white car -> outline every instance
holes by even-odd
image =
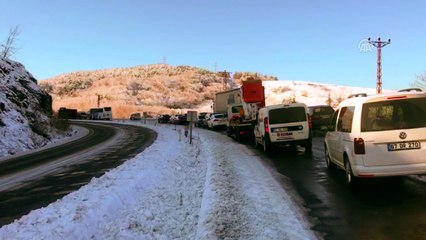
[[[224,114],[218,113],[214,113],[210,115],[207,121],[207,125],[209,129],[225,128],[226,127],[227,119]]]
[[[368,96],[364,94],[358,94],[350,97],[341,102],[333,116],[329,130],[325,137],[325,156],[328,169],[338,167],[346,171],[346,180],[349,185],[354,185],[359,178],[365,178],[389,176],[396,176],[426,173],[426,93],[418,89],[406,89],[393,93],[379,94]]]
[[[312,136],[310,119],[307,110],[307,106],[302,103],[293,103],[289,104],[282,104],[267,106],[263,108],[259,109],[254,130],[255,142],[256,146],[262,145],[264,152],[268,152],[271,148],[279,146],[293,146],[300,145],[304,147],[306,152],[311,152],[312,148]]]

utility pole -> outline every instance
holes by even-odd
[[[368,43],[376,47],[377,49],[377,76],[376,89],[376,93],[380,94],[382,89],[381,72],[381,48],[391,43],[391,41],[389,38],[388,41],[381,41],[380,36],[377,41],[372,41],[371,38],[368,38]]]
[[[106,99],[104,98],[108,98],[108,96],[102,95],[98,93],[96,93],[97,99],[97,106],[99,109],[101,100]]]
[[[226,70],[222,72],[218,72],[219,76],[223,78],[223,86],[224,90],[228,90],[227,89],[228,78],[230,77],[230,72],[227,72]]]
[[[99,109],[100,105],[101,95],[100,94],[96,94],[97,96],[97,106]]]

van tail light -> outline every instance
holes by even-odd
[[[309,129],[312,129],[312,119],[310,115],[308,113],[307,116]]]
[[[268,117],[265,117],[264,120],[264,125],[265,133],[269,133],[269,121]]]
[[[364,140],[361,138],[355,138],[354,141],[354,150],[355,154],[365,154],[365,147]]]

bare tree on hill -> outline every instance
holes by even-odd
[[[417,79],[415,81],[412,85],[414,86],[412,87],[418,87],[424,90],[426,90],[426,72],[422,73],[424,74],[418,75],[416,77]]]
[[[5,43],[0,45],[1,49],[0,53],[0,57],[1,59],[5,59],[9,58],[14,55],[17,51],[18,50],[15,46],[15,42],[20,33],[19,27],[17,26],[13,27],[15,28],[10,28],[9,33],[9,35]]]

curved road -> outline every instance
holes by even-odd
[[[154,142],[156,138],[156,133],[149,129],[138,126],[118,124],[103,122],[94,122],[76,121],[72,124],[89,129],[88,134],[80,138],[66,143],[29,154],[0,161],[0,226],[7,224],[34,209],[43,207],[69,193],[78,189],[89,182],[94,177],[99,177],[110,169],[118,166],[128,159],[132,158]]]

